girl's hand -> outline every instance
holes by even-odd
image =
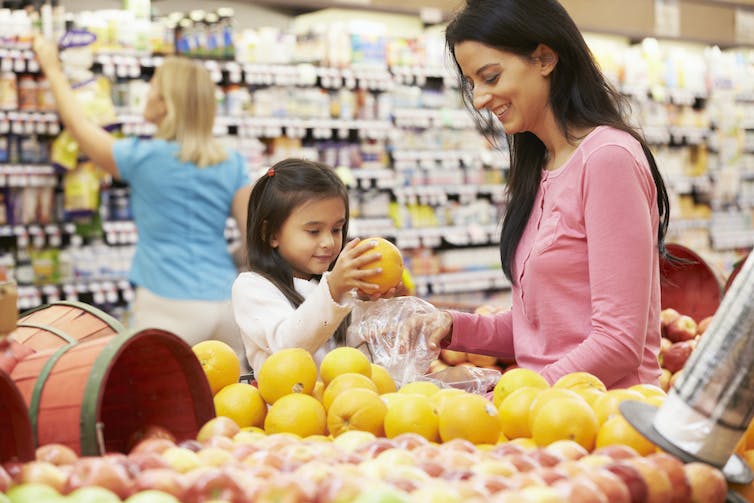
[[[368,252],[377,245],[372,241],[360,241],[357,237],[345,245],[328,276],[328,283],[333,300],[340,302],[344,294],[353,289],[360,290],[370,297],[377,292],[379,286],[368,281],[369,277],[381,272],[381,268],[365,269],[360,269],[364,266],[381,258],[381,254]]]
[[[46,74],[51,70],[61,67],[57,45],[41,35],[37,34],[34,37],[32,46],[41,69]]]

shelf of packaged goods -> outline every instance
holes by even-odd
[[[102,280],[80,281],[74,283],[67,283],[56,285],[18,285],[18,309],[22,312],[41,305],[61,300],[72,301],[78,301],[83,298],[96,305],[111,305],[128,303],[133,297],[133,290],[129,282],[125,279],[106,279]]]
[[[510,283],[505,277],[501,269],[484,269],[484,270],[449,272],[427,275],[418,275],[413,278],[416,286],[417,295],[422,296],[451,293],[484,291],[510,289]]]
[[[54,167],[50,165],[20,164],[0,164],[0,187],[48,187],[57,185],[56,171]]]

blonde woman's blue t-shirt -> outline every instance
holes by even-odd
[[[179,144],[162,140],[130,138],[116,141],[113,148],[113,154],[122,180],[130,185],[132,212],[138,233],[138,240],[129,275],[130,282],[170,299],[219,301],[230,299],[232,285],[237,273],[225,236],[226,225],[235,192],[250,183],[242,157],[236,152],[231,152],[226,160],[216,165],[200,168],[196,164],[179,161]]]

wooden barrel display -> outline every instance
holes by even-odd
[[[666,259],[661,259],[660,263],[661,283],[661,308],[673,308],[683,314],[687,314],[696,320],[701,320],[714,314],[722,299],[722,288],[720,280],[712,269],[700,256],[690,249],[680,244],[671,243],[666,245],[668,252],[673,256],[683,260],[677,263]]]
[[[30,418],[25,401],[12,379],[6,372],[0,370],[0,464],[9,461],[30,461],[34,459],[35,455]]]
[[[195,438],[201,426],[215,415],[212,395],[204,372],[190,346],[176,335],[159,329],[146,329],[138,332],[127,332],[68,345],[58,349],[40,351],[26,358],[17,365],[11,375],[28,406],[35,447],[53,442],[65,444],[81,455],[99,455],[105,452],[128,452],[132,436],[150,426],[164,427],[174,435],[177,441]]]
[[[69,344],[112,335],[126,330],[120,322],[103,311],[91,305],[80,302],[66,301],[58,301],[33,309],[22,314],[17,323],[17,328],[9,335],[16,341],[37,351],[59,348]]]

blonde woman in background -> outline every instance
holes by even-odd
[[[234,217],[242,234],[241,243],[245,243],[246,211],[251,185],[241,156],[236,152],[228,152],[214,139],[212,134],[215,115],[215,86],[205,68],[191,60],[175,57],[166,58],[151,80],[143,114],[145,120],[158,126],[153,139],[128,138],[119,140],[86,118],[63,71],[56,46],[43,38],[38,36],[34,42],[34,49],[40,66],[50,84],[61,121],[78,143],[81,151],[112,176],[130,184],[133,217],[138,231],[138,241],[129,276],[136,289],[132,306],[134,328],[160,328],[173,332],[192,345],[207,339],[222,340],[233,347],[242,363],[246,361],[238,328],[234,321],[230,301],[232,284],[238,272],[236,264],[244,264],[243,247],[238,250],[238,257],[232,257],[225,238],[226,221],[229,215]]]

